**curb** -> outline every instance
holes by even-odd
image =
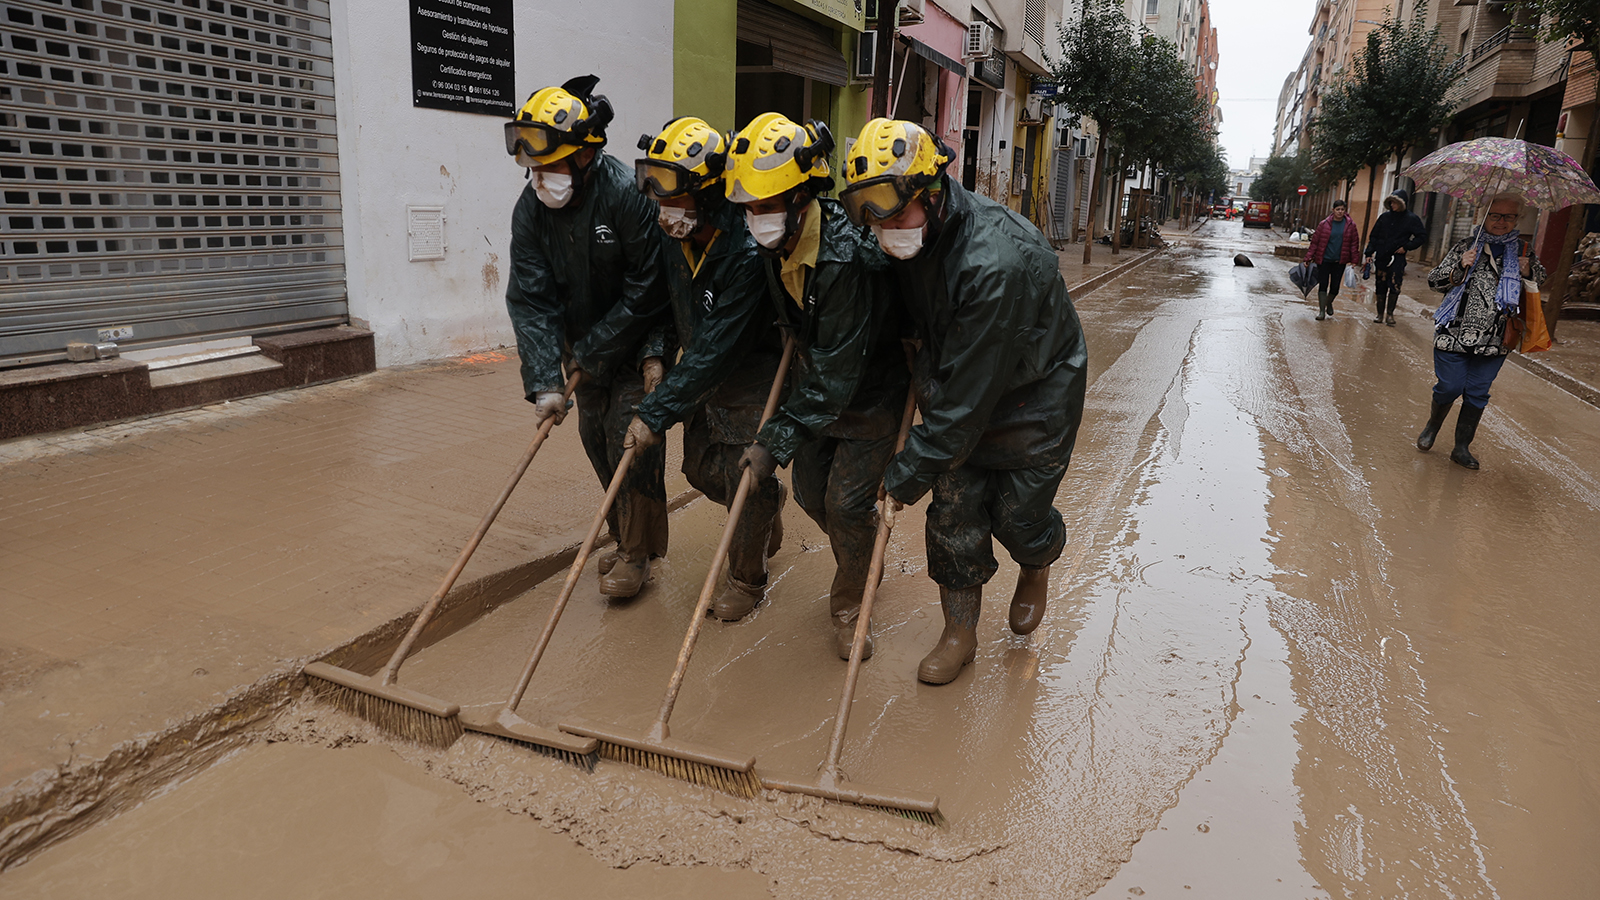
[[[1555,369],[1547,364],[1518,352],[1509,354],[1510,361],[1532,374],[1570,393],[1592,406],[1600,407],[1600,389]]]
[[[1116,267],[1094,276],[1068,288],[1069,295],[1076,298],[1091,292],[1119,277],[1158,255],[1168,248],[1169,246],[1146,251],[1143,255],[1132,259]]]

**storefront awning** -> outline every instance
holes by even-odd
[[[758,0],[739,0],[737,14],[737,41],[769,48],[772,56],[771,68],[836,86],[845,86],[848,81],[848,67],[845,57],[834,45],[832,30],[797,14]]]
[[[905,42],[912,52],[961,77],[967,77],[967,67],[962,63],[932,48],[914,37],[901,34],[900,39]]]

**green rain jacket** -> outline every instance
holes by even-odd
[[[781,282],[779,260],[767,260],[766,278],[782,326],[796,336],[797,346],[788,396],[779,411],[760,429],[758,441],[786,466],[802,443],[822,436],[864,440],[895,434],[909,379],[901,338],[893,287],[888,278],[887,259],[870,236],[849,222],[839,202],[825,198],[818,201],[823,218],[817,263],[806,279],[803,305],[792,299]]]
[[[886,488],[896,499],[909,504],[924,496],[938,476],[967,463],[990,469],[1016,469],[1068,462],[1085,404],[1087,352],[1079,321],[1058,268],[1058,256],[1035,226],[1005,206],[972,193],[946,177],[946,217],[932,245],[910,260],[892,262],[905,307],[922,346],[917,355],[915,378],[922,421],[911,430],[905,450],[894,458],[885,475]]]
[[[689,417],[716,394],[717,410],[709,411],[714,419],[733,417],[751,420],[739,427],[712,430],[720,435],[724,431],[744,432],[746,442],[755,431],[783,345],[767,295],[766,266],[746,228],[740,206],[721,202],[709,215],[718,232],[696,269],[684,252],[689,242],[671,238],[657,230],[676,335],[685,352],[665,379],[638,407],[637,414],[653,432],[661,433]],[[754,405],[754,411],[738,408]]]
[[[505,299],[516,336],[526,399],[533,402],[537,393],[565,389],[561,366],[564,357],[574,360],[594,384],[607,385],[620,367],[667,354],[666,297],[660,276],[661,254],[656,204],[637,191],[631,169],[602,151],[591,167],[578,196],[564,209],[549,209],[541,203],[531,185],[525,187],[516,204],[512,221],[511,270]]]

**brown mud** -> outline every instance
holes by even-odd
[[[234,861],[283,893],[316,896],[325,884],[362,892],[369,876],[481,893],[528,879],[540,884],[650,872],[661,880],[613,889],[639,896],[747,896],[764,886],[775,897],[1580,897],[1600,878],[1600,657],[1592,536],[1600,531],[1600,411],[1508,365],[1473,449],[1485,468],[1473,474],[1411,446],[1432,385],[1424,322],[1410,299],[1400,328],[1375,327],[1347,297],[1324,324],[1288,288],[1281,259],[1235,270],[1230,256],[1253,238],[1215,226],[1080,304],[1095,367],[1080,444],[1059,499],[1069,532],[1044,624],[1027,639],[1008,634],[1004,606],[1016,568],[1007,561],[987,590],[977,662],[945,688],[918,684],[914,667],[941,630],[936,591],[924,574],[920,512],[901,516],[878,603],[875,656],[864,668],[842,766],[854,783],[937,793],[950,824],[939,829],[868,810],[771,792],[749,802],[604,760],[593,773],[472,733],[444,752],[414,748],[303,698],[259,732],[259,744],[164,796],[1,877],[0,894],[100,874],[181,870],[186,840],[245,827]],[[832,558],[818,530],[791,506],[766,605],[738,624],[707,623],[672,723],[675,737],[756,755],[759,772],[811,776],[824,754],[845,666],[833,655],[826,612]],[[608,604],[588,571],[518,712],[541,725],[581,719],[643,730],[657,708],[724,515],[703,499],[673,514],[673,551],[637,600]],[[502,702],[560,586],[553,578],[415,656],[401,683],[466,705]],[[485,847],[518,847],[510,863],[486,862]]]

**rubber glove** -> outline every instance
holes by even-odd
[[[659,385],[664,378],[665,373],[663,361],[660,357],[654,356],[645,359],[641,365],[641,371],[646,393],[651,392]]]
[[[542,425],[547,418],[554,418],[554,422],[558,425],[563,422],[568,410],[568,404],[562,392],[553,391],[537,392],[535,397],[534,408],[535,426]]]
[[[647,449],[661,442],[663,436],[653,431],[637,415],[632,418],[627,430],[623,445],[624,449],[635,447],[641,450]]]
[[[739,460],[740,467],[749,469],[757,481],[770,477],[774,474],[778,466],[776,459],[764,446],[758,443],[753,443],[748,447]]]

